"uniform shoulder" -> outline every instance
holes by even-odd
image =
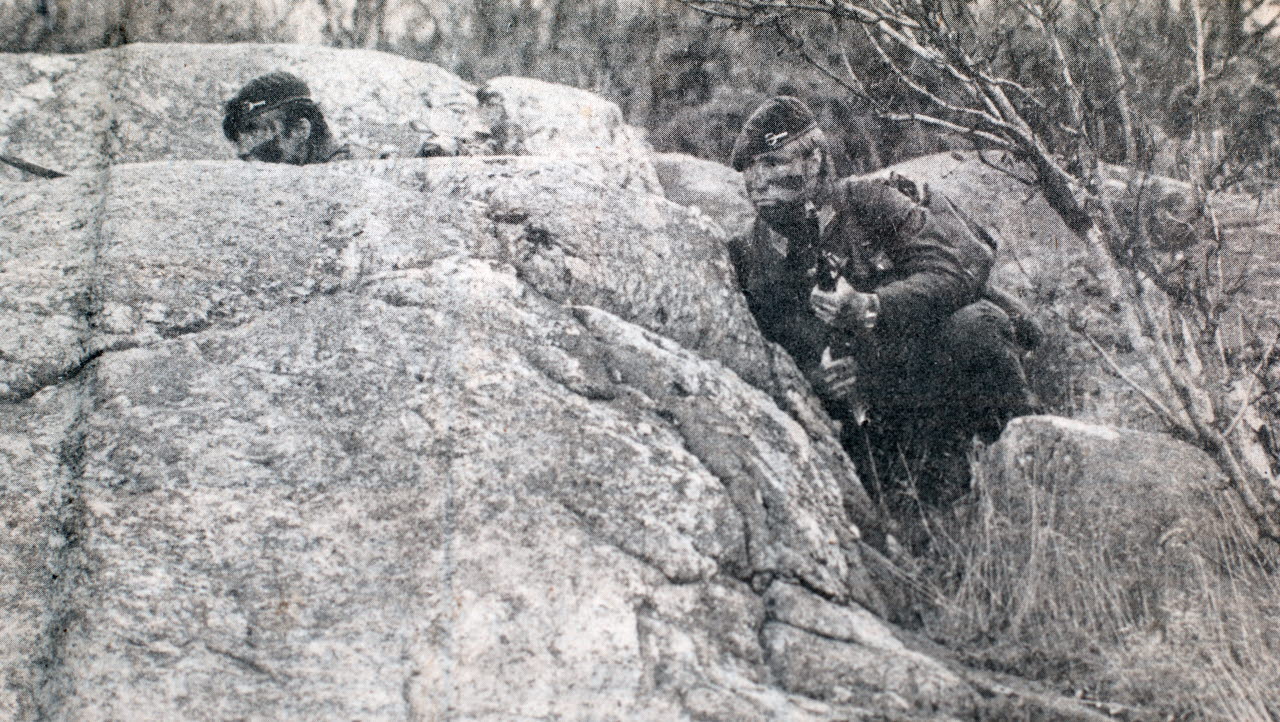
[[[910,207],[916,204],[887,180],[854,176],[843,179],[837,183],[838,196],[848,205],[868,210],[884,207]]]
[[[877,232],[908,236],[915,235],[923,226],[927,214],[916,202],[884,180],[851,177],[839,181],[836,187],[835,202],[845,211],[861,218]]]

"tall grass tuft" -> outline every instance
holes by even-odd
[[[1072,497],[1059,493],[1061,465],[1046,464],[1019,478],[997,473],[984,457],[972,466],[973,495],[962,513],[931,521],[937,532],[926,575],[935,603],[924,619],[925,632],[979,666],[1039,679],[1128,719],[1276,720],[1280,712],[1280,555],[1245,536],[1250,527],[1231,497],[1211,490],[1193,495],[1206,509],[1153,537],[1139,529],[1106,529],[1128,521],[1100,519],[1082,528],[1077,511],[1063,507]]]

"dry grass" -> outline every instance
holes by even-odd
[[[1280,718],[1280,585],[1275,549],[1259,552],[1239,530],[1250,528],[1226,495],[1217,494],[1206,498],[1224,500],[1201,517],[1195,528],[1175,528],[1162,535],[1156,548],[1136,549],[1089,530],[1066,526],[1052,479],[1028,477],[1018,489],[1007,488],[1010,480],[992,480],[978,463],[973,470],[974,492],[964,509],[928,520],[935,540],[925,576],[933,588],[936,604],[923,621],[926,632],[976,665],[1045,681],[1065,693],[1089,699],[1124,719],[1225,720],[1272,720]]]

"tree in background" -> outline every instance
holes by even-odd
[[[132,42],[312,42],[338,47],[377,48],[436,63],[475,82],[510,73],[587,88],[618,102],[631,123],[650,129],[655,146],[723,161],[745,114],[766,95],[790,91],[806,97],[836,137],[844,172],[862,172],[918,155],[961,145],[962,136],[942,126],[889,122],[866,97],[836,88],[814,67],[788,62],[774,42],[750,31],[762,25],[763,9],[787,14],[786,26],[809,42],[808,50],[840,50],[821,59],[832,69],[857,68],[876,100],[906,114],[921,112],[931,104],[882,64],[873,44],[835,25],[829,8],[858,7],[857,3],[717,2],[697,4],[720,15],[755,14],[737,30],[708,26],[707,16],[676,0],[214,0],[202,3],[167,0],[0,0],[0,50],[15,52],[76,52]],[[1042,29],[1030,6],[1050,25],[1083,88],[1091,117],[1104,120],[1092,129],[1104,160],[1120,163],[1122,154],[1150,153],[1153,170],[1183,177],[1210,174],[1209,188],[1240,186],[1256,189],[1275,181],[1280,159],[1280,139],[1275,132],[1280,71],[1268,58],[1269,34],[1280,16],[1273,0],[1141,0],[1100,3],[936,0],[928,5],[951,7],[948,30],[967,33],[960,41],[976,53],[997,52],[993,62],[1009,79],[1031,78],[1041,85],[1058,79],[1052,54],[1042,52]],[[1036,109],[1014,96],[1029,123],[1071,109],[1060,103]],[[1127,132],[1124,117],[1135,113],[1152,122],[1144,129]],[[1099,44],[1093,28],[1100,23],[1108,27],[1109,43]],[[911,3],[868,3],[867,7],[910,9]],[[1198,170],[1182,167],[1189,158],[1203,166]],[[1104,17],[1091,21],[1094,4]]]

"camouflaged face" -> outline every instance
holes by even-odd
[[[303,80],[287,72],[278,71],[255,78],[247,84],[230,100],[225,104],[223,126],[224,135],[232,142],[236,142],[239,135],[250,121],[263,114],[290,104],[303,102],[312,103],[309,87]]]
[[[821,131],[814,128],[802,137],[775,150],[757,155],[744,172],[748,196],[762,218],[776,227],[801,222],[808,212],[808,208],[819,199],[825,178],[824,165],[828,163],[822,142]]]

